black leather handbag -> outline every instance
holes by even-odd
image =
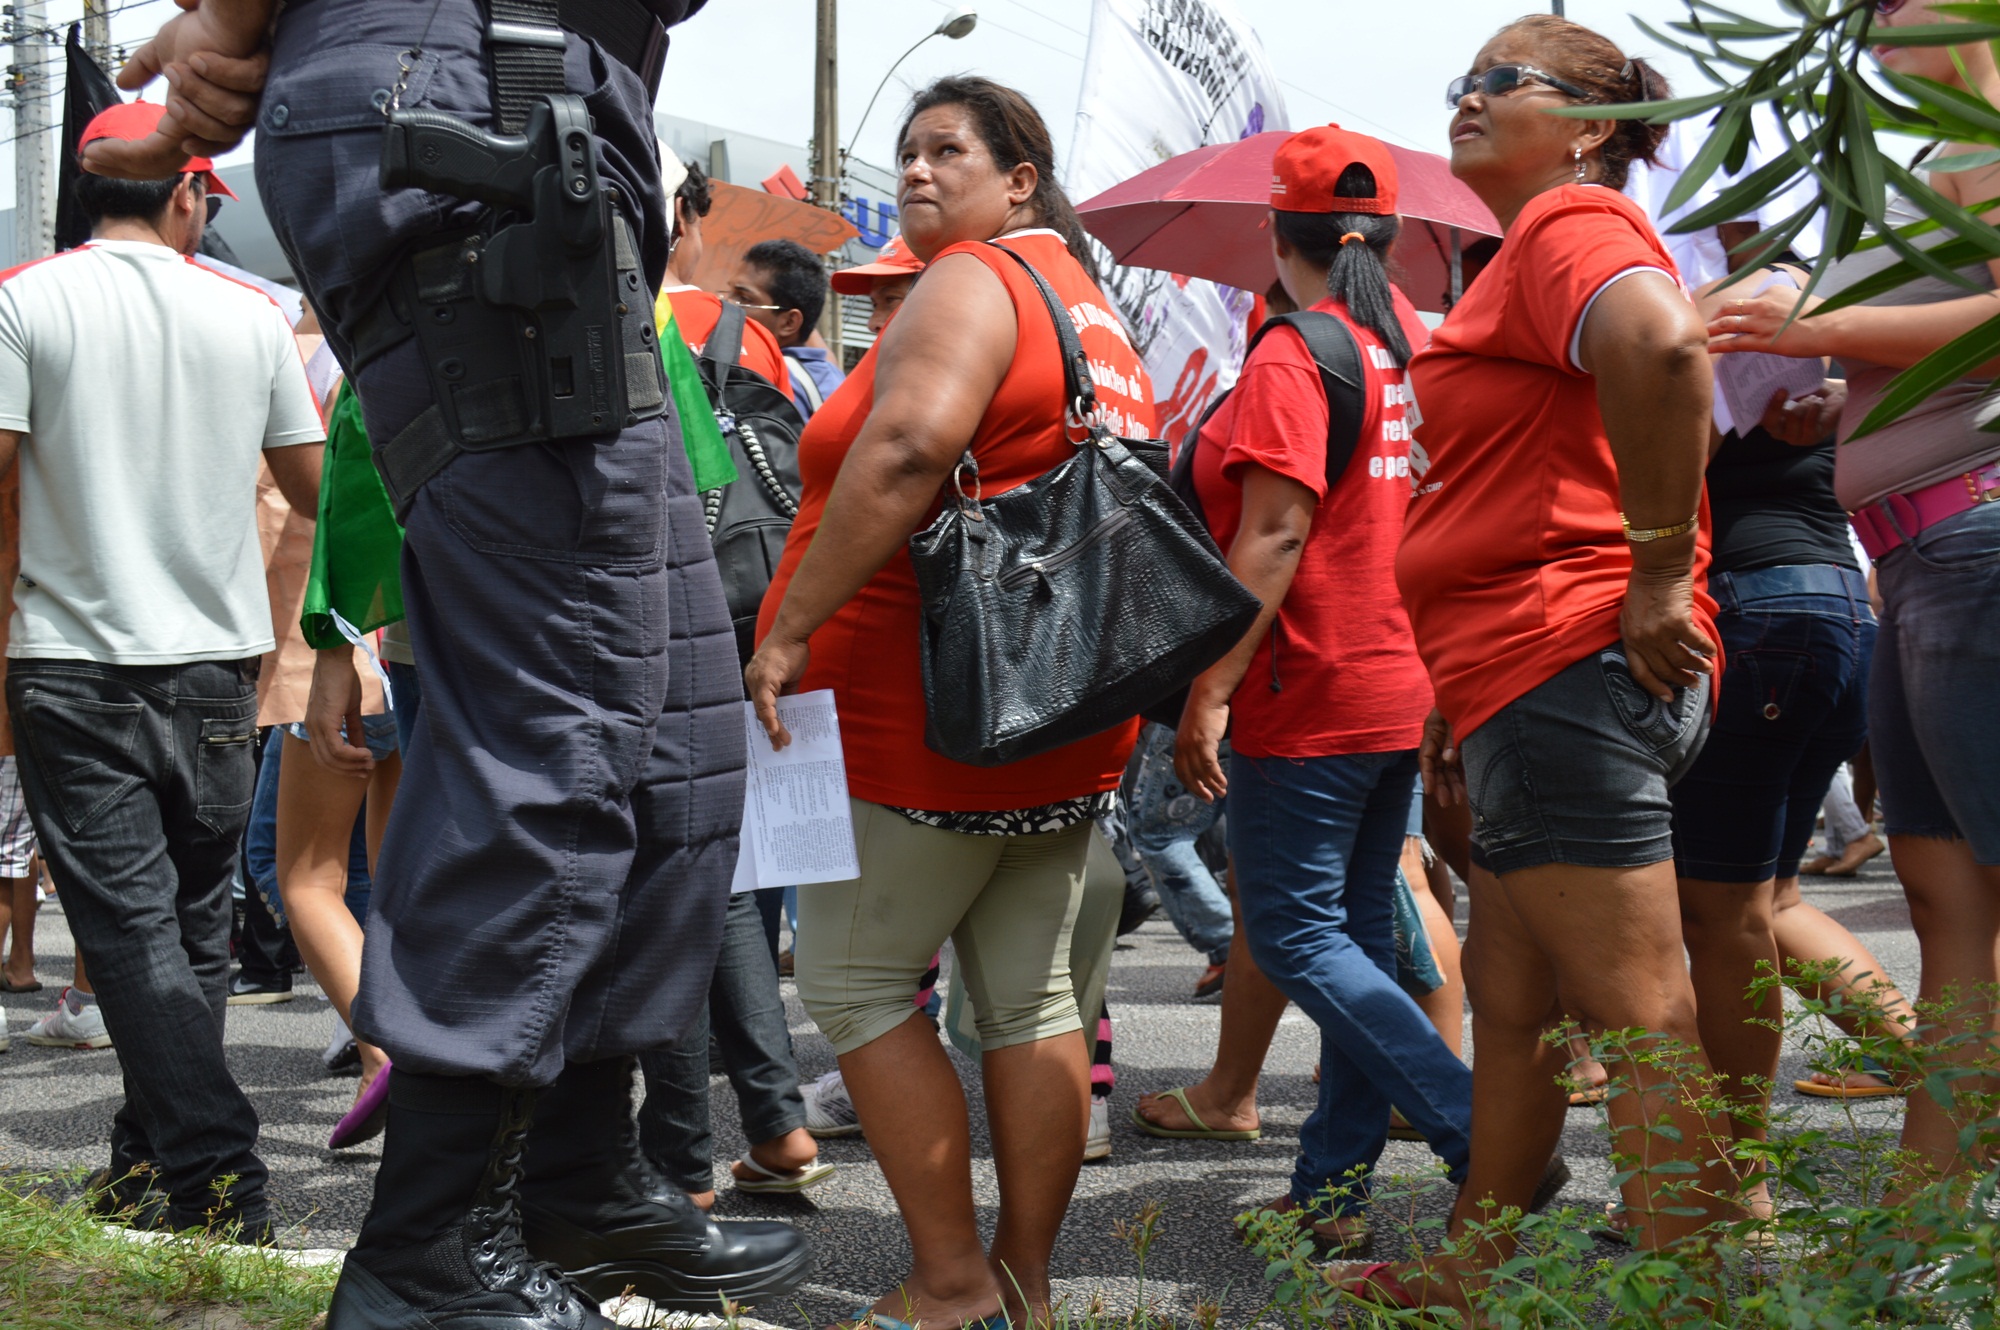
[[[951,494],[939,518],[909,541],[923,605],[920,648],[927,713],[926,746],[954,761],[997,767],[1054,749],[1122,723],[1187,683],[1227,653],[1254,623],[1261,601],[1233,577],[1215,544],[1171,491],[1159,471],[1165,447],[1154,441],[1125,441],[1102,426],[1081,340],[1061,300],[1032,263],[998,245],[1023,266],[1044,298],[1064,356],[1068,425],[1084,431],[1075,454],[1044,475],[988,500],[980,495],[977,460],[968,448],[954,473]]]

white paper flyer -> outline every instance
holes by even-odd
[[[829,689],[778,698],[778,712],[793,741],[783,751],[774,751],[751,703],[743,703],[749,755],[739,856],[732,892],[853,879],[859,872],[834,695]]]

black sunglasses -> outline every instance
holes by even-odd
[[[204,199],[206,212],[206,221],[211,224],[214,222],[225,200],[220,195],[206,195]]]
[[[1462,99],[1478,91],[1490,98],[1510,94],[1525,81],[1539,82],[1580,100],[1589,100],[1590,94],[1573,83],[1527,65],[1502,64],[1493,66],[1480,73],[1461,76],[1450,83],[1447,89],[1447,105],[1455,109]]]

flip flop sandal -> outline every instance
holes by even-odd
[[[1325,1259],[1335,1261],[1368,1254],[1373,1242],[1372,1226],[1364,1221],[1342,1230],[1340,1217],[1300,1223],[1299,1233],[1313,1243],[1317,1254]],[[1264,1205],[1249,1213],[1280,1214],[1298,1214],[1300,1210],[1280,1211],[1273,1205]],[[1246,1233],[1246,1244],[1251,1240]]]
[[[1194,1124],[1194,1129],[1173,1129],[1160,1126],[1146,1118],[1136,1105],[1131,1112],[1131,1121],[1141,1132],[1161,1139],[1185,1139],[1242,1142],[1258,1141],[1261,1137],[1261,1127],[1244,1130],[1226,1130],[1209,1128],[1190,1106],[1187,1097],[1187,1087],[1177,1087],[1159,1093],[1178,1104],[1189,1122]]]
[[[747,1154],[738,1162],[755,1176],[749,1179],[732,1176],[736,1190],[750,1194],[797,1194],[828,1180],[838,1171],[835,1165],[818,1159],[798,1169],[787,1171],[772,1170],[760,1164]]]
[[[1636,1229],[1621,1222],[1617,1213],[1623,1208],[1618,1201],[1605,1202],[1601,1220],[1585,1219],[1582,1230],[1592,1237],[1630,1247],[1636,1245],[1635,1240]]]
[[[915,1325],[863,1307],[856,1312],[848,1324],[847,1330],[919,1330]],[[987,1317],[964,1322],[961,1330],[1009,1330],[1010,1324],[1004,1310]]]
[[[1609,1096],[1609,1088],[1607,1084],[1583,1088],[1569,1093],[1568,1104],[1570,1108],[1591,1107],[1605,1103]]]
[[[1855,1071],[1878,1078],[1888,1084],[1866,1087],[1822,1084],[1806,1078],[1793,1081],[1795,1091],[1805,1096],[1837,1100],[1863,1100],[1894,1097],[1907,1097],[1911,1089],[1896,1084],[1887,1068],[1874,1059],[1864,1055]],[[1827,1075],[1845,1074],[1829,1069],[1817,1069]]]
[[[1395,1274],[1389,1273],[1394,1266],[1388,1262],[1374,1262],[1361,1267],[1358,1271],[1343,1274],[1343,1267],[1329,1266],[1322,1272],[1325,1279],[1334,1289],[1367,1304],[1403,1310],[1418,1310],[1422,1305]]]
[[[1389,1140],[1423,1143],[1428,1139],[1422,1132],[1412,1126],[1400,1112],[1392,1109],[1387,1134]]]
[[[0,993],[13,994],[29,994],[43,991],[44,986],[41,982],[32,980],[25,984],[16,984],[0,978]]]

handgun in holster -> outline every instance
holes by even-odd
[[[609,436],[629,425],[665,413],[665,391],[648,288],[631,231],[617,209],[617,194],[600,183],[590,118],[581,96],[544,94],[532,109],[521,137],[492,135],[454,116],[427,110],[389,111],[380,168],[384,189],[414,187],[491,207],[481,227],[410,254],[390,285],[388,312],[418,342],[436,402],[394,439],[375,444],[375,460],[399,514],[404,517],[420,486],[458,453],[535,442]]]

